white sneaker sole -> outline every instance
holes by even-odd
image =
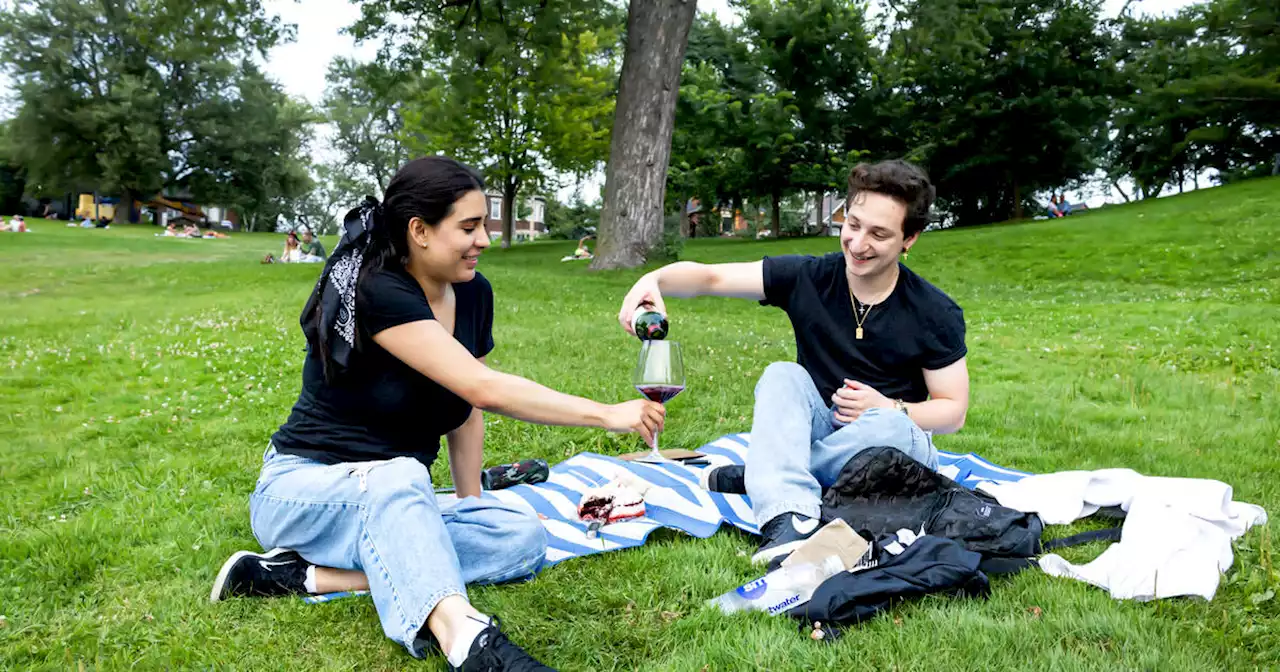
[[[210,601],[215,603],[225,599],[224,591],[227,578],[233,566],[241,559],[247,556],[257,557],[261,559],[270,559],[290,550],[285,548],[275,548],[265,553],[258,553],[247,551],[240,551],[235,553],[224,563],[215,579],[210,595]]]
[[[767,564],[775,558],[781,556],[788,555],[808,540],[808,538],[795,541],[762,550],[753,555],[751,561],[754,564]]]

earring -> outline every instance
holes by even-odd
[[[904,260],[908,259],[909,255],[909,248],[904,248],[902,255],[902,259]]]

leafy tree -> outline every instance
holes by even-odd
[[[1117,105],[1112,142],[1108,146],[1108,174],[1115,180],[1125,176],[1132,178],[1141,197],[1153,196],[1171,184],[1181,189],[1189,174],[1193,181],[1204,169],[1215,168],[1224,179],[1269,173],[1280,148],[1280,19],[1276,5],[1259,0],[1217,0],[1183,9],[1176,16],[1138,19],[1122,17],[1115,57],[1126,88]]]
[[[197,3],[173,0],[14,0],[0,15],[0,57],[13,79],[18,108],[14,124],[14,155],[34,182],[51,191],[91,187],[123,193],[127,202],[225,170],[229,160],[225,156],[212,168],[192,158],[219,156],[220,149],[208,146],[227,135],[212,136],[207,129],[239,127],[242,120],[233,115],[245,109],[236,96],[248,89],[257,90],[264,79],[249,63],[254,54],[264,57],[273,46],[292,37],[292,29],[267,16],[259,0],[201,0]]]
[[[199,198],[235,207],[240,213],[244,229],[251,231],[275,231],[281,217],[288,216],[297,199],[311,191],[313,184],[306,155],[311,139],[312,125],[320,119],[309,106],[292,100],[263,75],[246,66],[248,72],[239,80],[238,95],[222,102],[224,107],[194,130],[203,139],[188,152],[188,161],[201,167],[182,182]],[[218,123],[217,119],[235,119],[234,124]]]
[[[1020,217],[1033,194],[1092,174],[1104,145],[1115,79],[1109,36],[1098,28],[1099,3],[1095,0],[917,0],[897,7],[894,27],[886,54],[888,85],[900,102],[890,107],[906,115],[907,156],[923,163],[938,187],[940,204],[962,225]]]
[[[582,174],[594,169],[605,156],[613,105],[612,91],[616,68],[615,48],[622,18],[612,5],[588,0],[567,0],[550,4],[541,0],[468,0],[434,5],[408,0],[364,2],[362,19],[351,30],[358,39],[382,39],[384,46],[379,59],[384,66],[412,80],[412,89],[402,110],[404,143],[415,153],[445,153],[478,166],[507,203],[518,203],[522,193],[539,191],[552,171]],[[503,208],[503,246],[512,244],[514,209]]]
[[[323,103],[326,118],[333,126],[332,147],[342,158],[333,168],[350,173],[342,179],[371,182],[370,192],[384,192],[392,176],[411,157],[401,138],[404,128],[401,107],[411,88],[407,79],[381,62],[360,63],[341,57],[331,62],[327,75],[328,84]]]
[[[600,206],[575,199],[564,205],[554,198],[547,198],[545,218],[548,229],[548,237],[555,239],[578,239],[591,234],[595,231],[599,222]]]
[[[819,215],[824,194],[842,185],[854,159],[869,148],[867,140],[855,130],[867,126],[865,91],[871,90],[874,50],[867,34],[863,4],[845,0],[740,0],[745,10],[744,21],[752,47],[751,58],[764,70],[776,98],[788,99],[780,116],[774,102],[764,98],[764,115],[754,117],[763,122],[756,135],[756,146],[764,155],[749,162],[759,169],[757,193],[771,201],[771,226],[774,237],[782,234],[780,203],[783,196],[794,191],[812,192]],[[762,147],[761,143],[771,135],[778,140]]]

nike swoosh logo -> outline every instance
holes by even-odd
[[[809,534],[817,528],[819,521],[817,518],[810,518],[803,522],[798,515],[793,515],[792,522],[793,529],[800,534],[805,535]]]

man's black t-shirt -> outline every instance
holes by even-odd
[[[780,307],[788,314],[795,333],[798,363],[808,371],[824,400],[829,400],[846,378],[867,384],[889,398],[919,403],[929,397],[922,370],[934,370],[950,365],[966,355],[964,318],[961,308],[944,293],[900,263],[900,275],[892,294],[869,311],[862,324],[864,332],[862,340],[855,339],[856,322],[842,253],[838,252],[819,257],[800,255],[766,257],[763,262],[764,304]]]
[[[325,381],[319,353],[309,346],[304,364],[302,392],[290,415],[271,440],[278,451],[302,456],[328,464],[387,459],[402,456],[414,457],[429,467],[440,450],[440,438],[466,421],[473,406],[394,357],[371,340],[374,334],[403,323],[436,319],[419,284],[404,269],[396,267],[371,274],[364,279],[356,295],[356,320],[361,333],[362,350],[353,354],[350,366],[331,383]],[[453,285],[456,299],[454,337],[478,358],[492,351],[493,297],[491,284],[478,272],[472,281]]]

